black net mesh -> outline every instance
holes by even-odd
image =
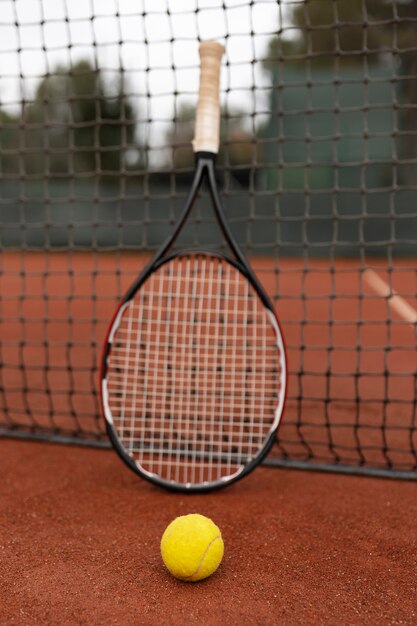
[[[171,228],[187,194],[193,168],[191,142],[198,85],[198,40],[214,38],[227,45],[222,74],[222,148],[217,162],[226,215],[237,238],[276,305],[286,337],[290,374],[288,401],[283,423],[269,463],[384,472],[415,477],[417,464],[416,369],[417,274],[416,269],[417,217],[417,0],[325,0],[281,1],[159,0],[92,2],[40,0],[1,0],[0,36],[0,245],[0,426],[2,434],[91,443],[107,443],[97,396],[101,344],[115,304]],[[201,199],[180,244],[218,247],[218,232],[207,199]]]

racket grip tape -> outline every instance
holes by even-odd
[[[218,42],[212,41],[205,41],[200,43],[200,78],[199,93],[196,117],[195,134],[193,142],[193,149],[195,153],[200,152],[209,152],[217,155],[219,148],[220,122],[220,72],[221,62],[224,51],[224,46]]]

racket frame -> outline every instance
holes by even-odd
[[[243,253],[240,249],[226,220],[217,184],[214,165],[219,146],[220,112],[219,88],[220,84],[220,69],[224,48],[219,42],[207,41],[200,44],[200,81],[193,146],[196,161],[193,180],[183,210],[174,227],[173,231],[161,245],[155,256],[140,274],[126,293],[115,313],[105,340],[101,365],[101,401],[107,429],[111,442],[121,458],[133,471],[149,481],[176,491],[191,492],[209,491],[230,484],[246,475],[256,467],[270,450],[284,410],[287,388],[287,366],[285,345],[279,322],[267,293],[257,279]],[[245,464],[240,466],[235,472],[216,480],[196,483],[179,483],[150,472],[137,463],[126,451],[120,440],[113,422],[108,400],[107,377],[109,360],[113,339],[126,307],[150,275],[164,264],[180,256],[189,255],[198,253],[221,259],[233,265],[250,284],[268,313],[271,325],[274,329],[279,357],[281,379],[278,401],[268,434],[258,452]],[[223,254],[201,249],[174,252],[167,256],[169,250],[176,240],[193,207],[204,181],[206,181],[216,217],[225,240],[233,254],[234,259]]]
[[[226,220],[222,203],[218,190],[214,165],[216,154],[201,152],[196,154],[196,164],[194,178],[183,210],[172,232],[160,247],[152,260],[143,270],[122,299],[113,317],[105,340],[101,364],[101,402],[108,435],[115,450],[127,466],[146,480],[174,491],[185,492],[207,492],[230,484],[248,474],[261,462],[271,449],[285,407],[287,387],[287,361],[285,344],[280,324],[272,303],[264,288],[259,282],[238,245]],[[210,255],[224,260],[234,266],[249,282],[268,312],[271,324],[275,332],[281,367],[281,393],[269,434],[259,452],[246,464],[242,466],[234,473],[214,481],[198,483],[179,483],[164,479],[140,466],[126,451],[120,440],[115,427],[108,402],[107,379],[108,364],[114,335],[118,327],[125,308],[150,275],[160,267],[179,256],[184,256],[198,253]],[[167,255],[168,251],[175,242],[194,205],[204,180],[208,182],[208,188],[217,220],[226,242],[229,246],[235,258],[216,251],[200,248],[175,251]]]

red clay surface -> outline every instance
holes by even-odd
[[[113,452],[0,439],[1,498],[0,503],[0,624],[7,625],[160,625],[217,625],[221,624],[262,625],[415,625],[417,621],[417,538],[415,522],[417,515],[416,483],[259,468],[247,478],[225,490],[206,495],[180,495],[162,491],[137,478],[125,468]],[[226,545],[223,563],[212,577],[200,583],[183,583],[173,579],[164,567],[159,552],[159,542],[164,529],[175,516],[196,511],[211,517],[221,528]]]
[[[417,357],[415,329],[390,311],[386,301],[374,293],[361,277],[363,266],[356,259],[318,260],[254,258],[253,263],[260,279],[275,302],[286,340],[290,375],[287,407],[274,454],[304,460],[313,458],[322,462],[336,462],[413,470],[417,465],[416,383]],[[145,261],[136,254],[81,252],[21,252],[3,251],[0,257],[0,361],[0,426],[48,428],[62,433],[92,436],[103,433],[97,395],[101,346],[118,298],[128,287]],[[417,276],[414,259],[395,261],[391,285],[417,309]],[[390,279],[385,260],[371,262],[386,281]]]

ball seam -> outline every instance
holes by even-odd
[[[183,580],[187,580],[192,578],[196,576],[200,570],[204,562],[204,560],[207,554],[212,546],[217,540],[221,539],[221,535],[218,535],[209,543],[205,551],[202,556],[197,568],[192,574],[188,576],[183,578]]]

